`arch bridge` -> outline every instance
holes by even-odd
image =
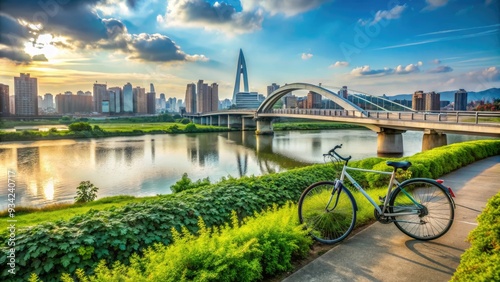
[[[251,128],[256,128],[256,134],[273,134],[272,119],[283,117],[308,119],[339,122],[360,125],[378,133],[378,153],[390,154],[392,153],[399,154],[403,152],[403,141],[402,134],[408,130],[425,131],[422,143],[422,151],[447,144],[445,133],[452,133],[500,137],[500,125],[489,121],[492,116],[500,117],[498,113],[459,112],[435,113],[428,113],[416,112],[409,108],[386,99],[365,94],[350,95],[347,99],[324,87],[306,83],[291,83],[283,86],[271,93],[262,103],[258,109],[242,109],[193,114],[185,114],[196,123],[242,128],[244,130]],[[274,109],[274,105],[283,97],[289,93],[298,90],[312,91],[328,99],[334,103],[334,109]]]

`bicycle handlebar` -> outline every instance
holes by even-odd
[[[338,149],[342,148],[342,144],[338,145],[337,145],[326,154],[323,154],[323,156],[335,156],[344,161],[348,162],[351,158],[351,156],[345,157],[340,156],[335,150]]]

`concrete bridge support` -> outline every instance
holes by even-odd
[[[228,116],[224,115],[219,115],[218,118],[218,126],[227,126],[228,124]]]
[[[242,130],[255,129],[256,125],[256,123],[253,117],[242,117]]]
[[[382,154],[403,154],[403,141],[402,134],[406,131],[384,128],[380,128],[382,129],[378,132],[377,145],[377,153]]]
[[[256,135],[272,135],[274,134],[272,126],[272,118],[260,118],[262,119],[257,119],[257,126]]]
[[[447,145],[447,139],[446,134],[441,133],[434,130],[425,130],[424,133],[422,141],[422,151],[430,150],[431,149],[442,146]]]
[[[242,120],[241,116],[233,115],[228,115],[228,128],[238,128],[238,129],[242,128]]]

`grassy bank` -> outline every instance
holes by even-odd
[[[354,128],[359,129],[365,129],[365,127],[360,126],[351,124],[347,124],[334,122],[312,122],[303,121],[299,122],[279,122],[273,123],[273,128],[275,131],[296,130],[316,130],[339,129],[352,129]]]

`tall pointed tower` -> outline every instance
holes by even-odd
[[[236,94],[240,92],[240,80],[242,74],[243,76],[244,88],[244,92],[249,92],[248,81],[246,65],[244,56],[242,50],[243,49],[240,49],[237,67],[235,85],[233,93],[233,97],[232,101],[234,105],[236,101]]]

